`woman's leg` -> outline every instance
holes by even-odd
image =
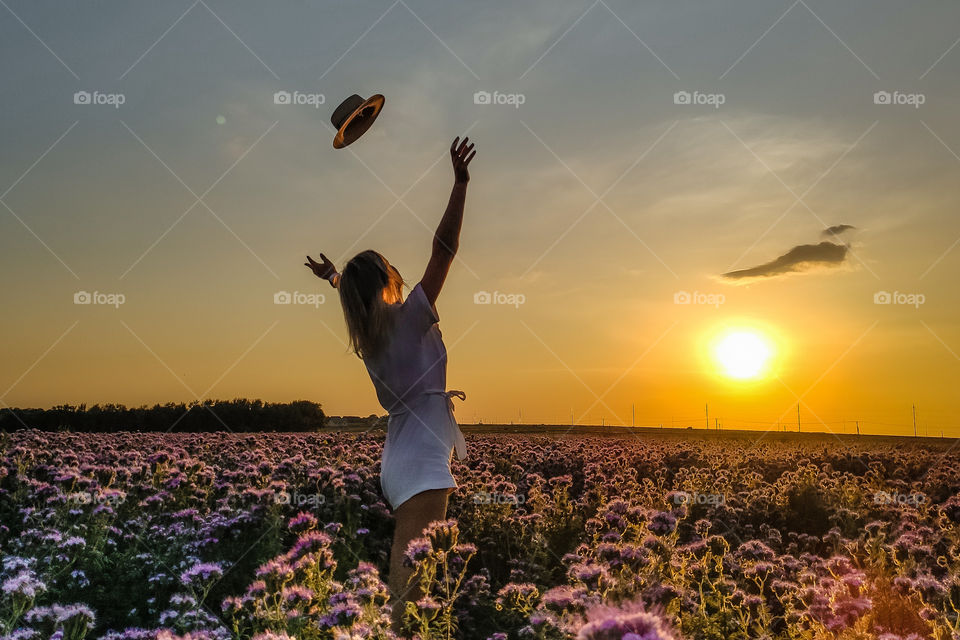
[[[396,509],[394,514],[396,526],[390,558],[390,565],[388,581],[391,594],[394,600],[392,617],[394,631],[398,632],[406,601],[419,599],[421,595],[418,585],[407,585],[413,568],[404,566],[405,551],[410,541],[421,536],[424,530],[430,522],[445,519],[449,489],[437,489],[422,492],[407,500]]]

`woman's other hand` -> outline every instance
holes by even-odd
[[[331,285],[337,287],[336,278],[339,275],[332,262],[322,253],[320,253],[321,262],[314,261],[310,256],[306,256],[307,260],[305,264],[318,277],[330,281]]]

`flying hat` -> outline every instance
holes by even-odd
[[[377,93],[366,100],[355,94],[347,98],[336,108],[331,117],[331,123],[338,130],[332,144],[334,148],[339,149],[351,144],[367,131],[377,117],[383,106],[385,99],[383,95]]]

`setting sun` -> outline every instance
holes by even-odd
[[[714,348],[714,357],[721,367],[724,374],[731,378],[742,380],[758,378],[765,373],[773,351],[770,341],[762,334],[753,330],[734,330],[725,334],[719,339]]]

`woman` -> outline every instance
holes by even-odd
[[[380,480],[384,495],[394,510],[396,528],[390,558],[389,585],[393,598],[393,625],[398,629],[406,601],[420,597],[417,588],[407,585],[412,569],[404,566],[404,555],[409,541],[420,536],[430,522],[445,519],[448,495],[457,486],[449,467],[454,448],[461,459],[466,455],[465,443],[452,413],[452,395],[465,399],[462,391],[446,391],[446,352],[437,323],[439,319],[435,305],[458,247],[469,174],[468,167],[476,153],[468,138],[456,138],[450,148],[455,180],[448,205],[434,235],[432,253],[423,276],[404,301],[401,297],[402,276],[382,255],[369,249],[349,260],[341,275],[321,252],[319,264],[307,255],[306,267],[338,289],[352,349],[363,360],[375,388],[380,403],[389,414],[386,442],[383,449]]]

